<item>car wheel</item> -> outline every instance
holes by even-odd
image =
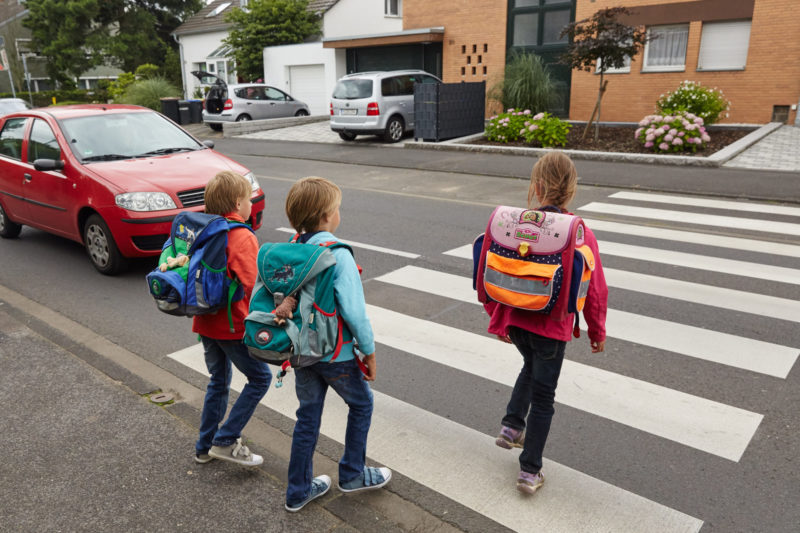
[[[222,131],[223,127],[223,125],[218,123],[211,123],[207,125],[211,128],[209,129],[211,129],[215,131]]]
[[[404,124],[403,119],[397,116],[394,116],[389,119],[385,129],[384,136],[385,141],[393,143],[400,141],[404,133]]]
[[[357,135],[353,133],[349,132],[339,132],[339,135],[342,140],[347,141],[352,141],[356,139]]]
[[[250,121],[251,119],[251,117],[249,115],[245,114],[241,114],[236,118],[236,122],[245,121]]]
[[[310,114],[304,109],[299,109],[295,114],[296,117],[302,117],[307,116]]]
[[[0,237],[5,238],[15,238],[21,233],[22,226],[10,220],[3,207],[0,203]]]
[[[101,273],[105,275],[113,275],[122,272],[127,266],[127,259],[122,256],[107,225],[99,215],[93,214],[88,218],[84,227],[84,241],[87,252],[95,268]]]

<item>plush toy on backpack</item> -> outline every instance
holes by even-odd
[[[478,291],[478,300],[482,303],[492,300],[516,308],[547,314],[555,320],[563,320],[568,313],[582,311],[594,267],[594,254],[584,242],[584,224],[579,217],[544,208],[537,210],[500,206],[492,213],[485,232],[476,239],[473,245],[473,287]],[[575,325],[575,337],[579,336],[579,328]]]
[[[227,276],[227,232],[234,228],[244,227],[252,231],[249,225],[238,222],[231,222],[221,216],[194,212],[182,212],[176,216],[158,262],[159,266],[146,276],[150,292],[160,310],[169,314],[181,316],[192,316],[216,312],[220,309],[227,307],[230,326],[233,332],[231,304],[243,298],[244,294],[238,281]]]

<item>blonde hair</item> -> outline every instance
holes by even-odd
[[[286,213],[292,227],[299,233],[318,230],[323,216],[330,214],[340,205],[342,196],[340,188],[332,182],[324,178],[312,176],[300,179],[289,190],[286,201]]]
[[[552,205],[565,209],[573,199],[577,191],[577,171],[571,159],[561,151],[552,151],[541,157],[533,167],[528,194],[528,207],[533,208],[534,199],[542,205]],[[537,198],[535,189],[538,184],[541,199]]]
[[[230,171],[222,171],[209,181],[205,191],[205,213],[209,214],[224,215],[237,210],[237,201],[250,196],[252,190],[250,182],[240,174]]]

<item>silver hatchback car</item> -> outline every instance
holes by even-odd
[[[402,70],[400,71],[389,71],[356,73],[345,76],[338,81],[333,91],[330,108],[331,117],[330,126],[344,141],[352,141],[359,135],[380,135],[388,142],[399,142],[405,132],[414,130],[414,83],[441,83],[440,79],[422,70]]]
[[[300,116],[308,116],[310,112],[307,105],[284,92],[271,86],[256,83],[236,84],[229,85],[222,79],[212,74],[201,71],[192,71],[193,75],[205,83],[213,83],[206,96],[202,113],[203,121],[212,129],[217,131],[222,130],[223,123],[274,118]]]

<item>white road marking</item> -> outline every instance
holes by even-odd
[[[643,201],[647,202],[673,204],[711,209],[724,209],[728,210],[767,213],[773,215],[800,216],[800,208],[795,207],[761,203],[750,203],[738,201],[727,201],[715,199],[680,196],[625,191],[621,191],[608,196],[611,198]]]
[[[361,248],[365,249],[412,259],[416,259],[421,256],[418,254],[396,250],[373,245],[341,239],[339,241],[355,248]],[[280,227],[275,230],[292,234],[297,232],[291,228]]]
[[[800,355],[800,349],[714,331],[609,308],[606,321],[607,335],[614,338],[721,364],[785,379]],[[406,266],[376,278],[376,280],[468,303],[479,305],[471,278],[410,266]],[[585,321],[581,321],[581,328],[586,329]]]
[[[532,523],[544,531],[559,533],[579,533],[643,531],[696,532],[704,525],[702,521],[565,466],[545,459],[543,471],[547,479],[545,486],[536,495],[536,505],[515,490],[515,481],[518,470],[517,454],[495,446],[494,438],[374,390],[375,405],[368,440],[368,457],[515,531],[529,531]],[[347,407],[336,394],[329,393],[320,432],[340,443],[344,442],[347,414]],[[294,390],[294,373],[290,372],[284,379],[285,386],[278,391],[272,387],[261,403],[293,420],[298,406]],[[168,356],[207,377],[201,345],[196,345]],[[235,369],[231,389],[241,392],[246,379]]]
[[[605,203],[601,202],[592,202],[579,208],[580,211],[596,212],[606,214],[658,220],[665,220],[676,223],[690,224],[731,228],[740,228],[744,230],[773,233],[783,235],[800,236],[800,224],[772,221],[762,218],[748,218],[714,215],[702,213],[667,210]]]

